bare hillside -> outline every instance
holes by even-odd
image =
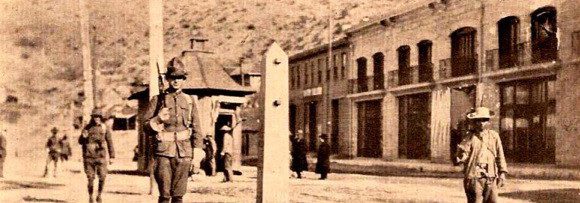
[[[188,39],[196,32],[201,32],[210,39],[208,46],[211,50],[223,57],[222,63],[229,65],[236,63],[241,56],[256,62],[260,59],[259,55],[269,41],[276,40],[291,54],[327,42],[328,17],[332,14],[334,21],[332,29],[336,37],[342,36],[342,27],[357,24],[366,18],[396,12],[399,8],[426,1],[422,0],[395,1],[391,0],[374,0],[362,1],[338,0],[332,1],[332,8],[334,12],[330,12],[329,1],[293,0],[251,0],[247,1],[227,0],[165,0],[164,21],[165,57],[168,59],[176,55],[187,46]],[[3,43],[0,47],[0,86],[6,89],[7,94],[17,97],[19,103],[27,105],[32,111],[25,113],[11,107],[1,107],[9,111],[14,111],[22,114],[17,123],[11,121],[13,128],[33,122],[40,122],[32,126],[43,127],[59,119],[60,110],[82,91],[82,59],[80,44],[78,1],[46,0],[0,0],[0,39]],[[106,106],[122,103],[124,98],[128,96],[131,84],[144,82],[147,77],[148,57],[148,1],[140,0],[94,0],[89,1],[95,60],[100,73],[98,83],[100,91],[99,100],[107,101]],[[8,122],[6,114],[2,118],[1,122]]]

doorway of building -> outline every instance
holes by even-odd
[[[428,159],[430,156],[430,93],[421,93],[399,97],[399,157],[405,159]]]
[[[357,103],[358,116],[358,120],[357,152],[357,156],[362,157],[367,157],[378,158],[382,156],[382,121],[381,104],[381,100],[374,100],[370,101],[361,102]]]
[[[336,100],[332,100],[331,109],[332,107],[332,116],[331,125],[332,129],[331,142],[332,145],[331,150],[333,154],[335,154],[339,153],[339,100],[335,99]]]
[[[316,151],[317,147],[317,136],[318,132],[317,127],[317,102],[310,102],[308,105],[308,124],[307,122],[308,128],[309,149],[309,151],[313,152]]]
[[[507,161],[531,163],[555,163],[555,108],[556,104],[555,95],[555,77],[542,79],[517,81],[508,83],[504,83],[500,85],[501,95],[500,118],[500,135],[506,156]]]
[[[295,136],[296,134],[296,113],[297,109],[296,105],[292,104],[291,104],[289,108],[289,125],[290,133]]]
[[[222,115],[220,114],[215,124],[215,134],[214,138],[217,146],[216,155],[216,162],[217,170],[215,171],[223,171],[224,167],[222,160],[222,158],[220,154],[224,146],[223,147],[223,142],[224,134],[220,129],[225,125],[227,125],[231,127],[232,119],[232,115]]]
[[[475,108],[476,100],[476,90],[475,86],[470,86],[466,87],[456,88],[451,89],[451,100],[450,117],[451,121],[450,144],[450,158],[452,161],[457,149],[457,145],[461,142],[463,133],[467,130],[466,116],[471,109]]]

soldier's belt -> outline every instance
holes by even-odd
[[[187,129],[189,130],[185,130],[177,132],[159,132],[157,135],[157,139],[160,141],[181,141],[190,139],[191,134],[191,130]]]

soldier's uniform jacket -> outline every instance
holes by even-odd
[[[157,156],[176,157],[193,157],[193,152],[192,148],[195,147],[196,117],[193,112],[194,112],[192,100],[190,97],[181,91],[175,91],[153,97],[149,104],[148,110],[145,115],[146,123],[152,130],[157,132],[155,138],[157,142],[155,147]],[[161,122],[155,118],[162,108],[168,108],[169,112],[169,120],[166,122]]]
[[[457,154],[457,161],[464,163],[464,172],[465,178],[497,177],[502,172],[507,173],[507,167],[502,144],[498,133],[492,130],[484,130],[478,135],[475,134],[467,137],[459,144]]]
[[[88,137],[80,136],[78,142],[82,145],[83,159],[105,159],[106,155],[105,146],[108,150],[109,156],[111,158],[115,158],[115,154],[110,129],[104,124],[98,124],[94,125],[88,125],[83,129],[82,133]]]
[[[52,135],[47,141],[46,146],[49,150],[49,154],[59,154],[60,152],[60,148],[59,144],[58,139],[55,135]]]

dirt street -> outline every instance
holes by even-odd
[[[305,179],[291,179],[291,202],[409,202],[465,202],[461,179],[409,177],[389,177],[348,174],[331,174],[328,180],[324,181],[317,180],[318,176],[310,172],[305,174]],[[41,178],[44,167],[44,158],[36,159],[26,158],[8,163],[7,168],[18,169],[9,171],[6,178],[0,181],[0,202],[84,202],[88,200],[86,189],[86,181],[80,160],[69,161],[57,178]],[[189,192],[185,197],[185,202],[255,202],[256,168],[252,167],[242,167],[243,176],[236,176],[235,183],[221,183],[222,174],[212,177],[197,175],[189,185]],[[502,202],[524,202],[528,201],[545,202],[563,201],[580,202],[580,181],[518,180],[510,180],[507,187],[502,190],[500,194]],[[157,191],[152,196],[148,194],[148,177],[136,175],[132,172],[136,165],[128,159],[119,159],[111,166],[103,198],[104,202],[155,202]]]

